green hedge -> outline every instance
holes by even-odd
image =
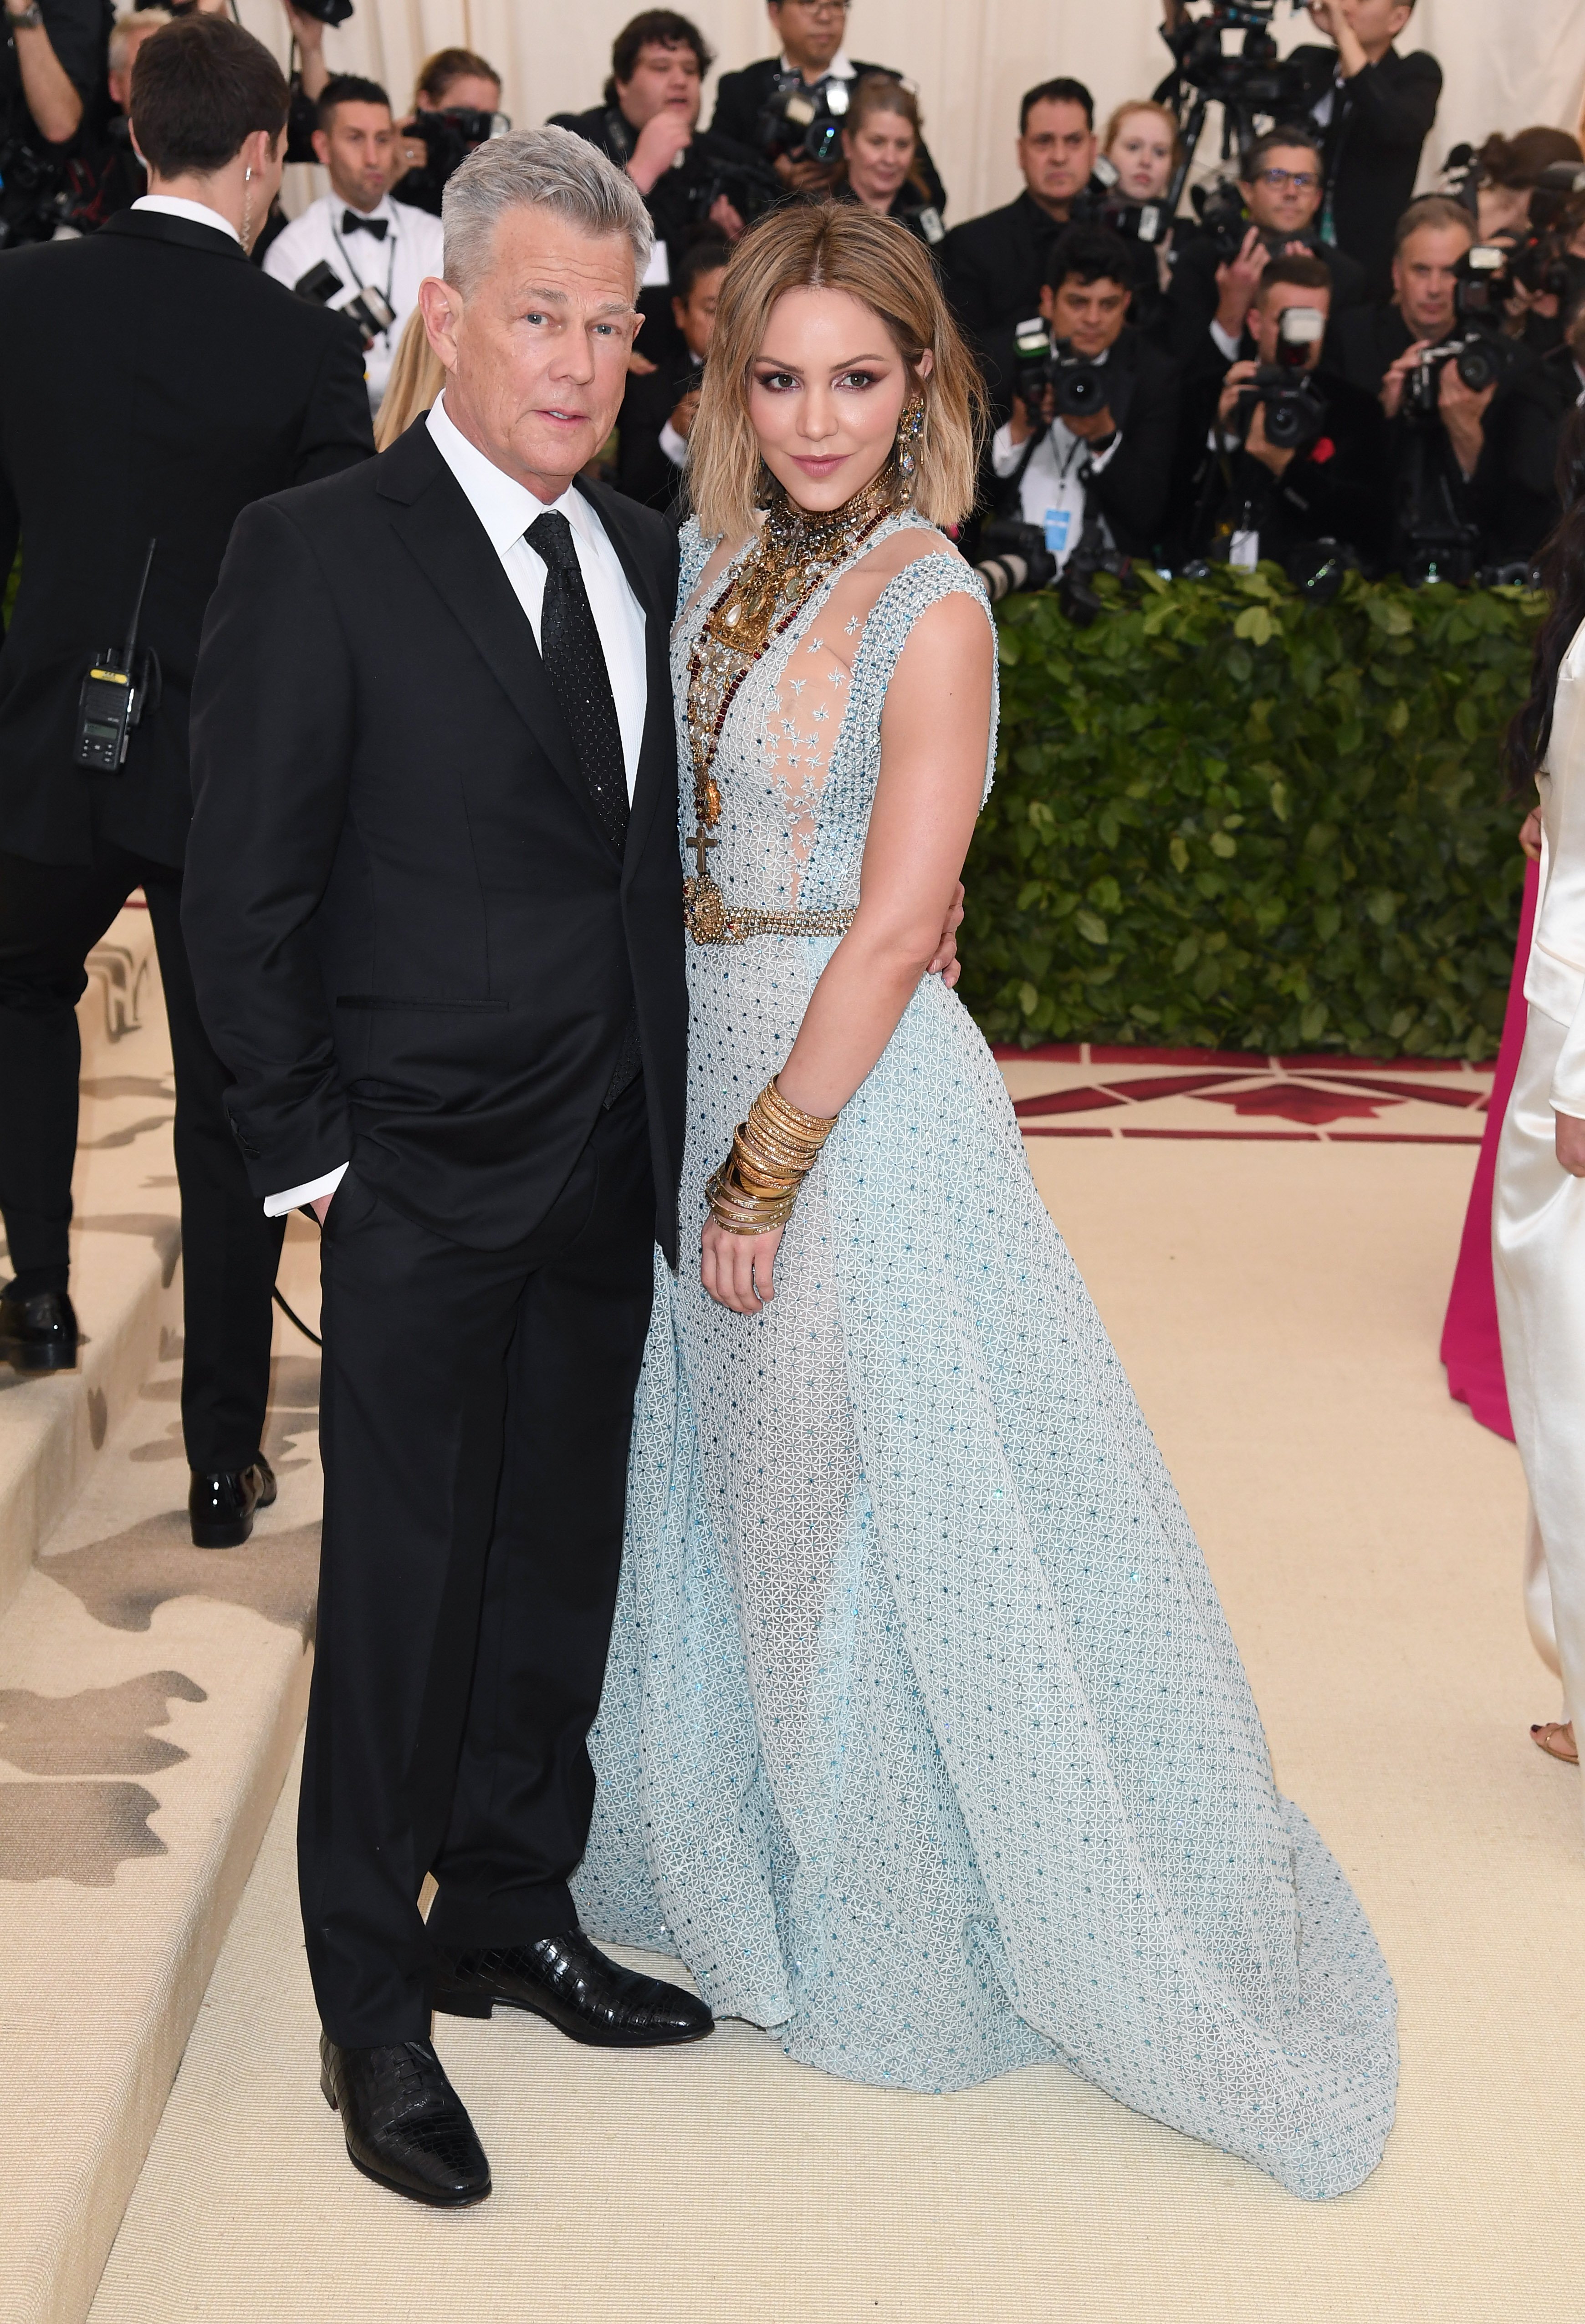
[[[1519,589],[1476,592],[1349,579],[1330,608],[1312,607],[1267,567],[1171,583],[1150,572],[1132,598],[1103,581],[1114,608],[1087,630],[1070,624],[1052,595],[1019,595],[998,609],[1004,710],[997,779],[969,855],[962,993],[990,1038],[1025,1045],[1082,1038],[1300,1051],[1491,1056],[1500,1034],[1524,873],[1515,835],[1522,811],[1503,792],[1497,739],[1525,688],[1539,601]]]

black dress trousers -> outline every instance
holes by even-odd
[[[174,1148],[181,1204],[185,1342],[181,1411],[188,1461],[201,1472],[238,1472],[260,1450],[269,1382],[272,1301],[285,1221],[264,1217],[229,1131],[221,1101],[229,1080],[202,1029],[180,922],[181,873],[172,867],[101,843],[89,864],[43,863],[0,853],[0,1200],[13,1273],[26,1289],[67,1288],[72,1174],[78,1131],[80,1046],[75,1010],[88,982],[83,964],[134,890],[142,886],[149,907],[170,1028],[176,1093]]]
[[[300,1812],[300,1875],[308,1956],[323,2026],[338,2044],[366,2047],[427,2036],[430,1947],[505,1945],[569,1930],[577,1920],[567,1883],[585,1848],[595,1794],[586,1738],[598,1707],[617,1586],[633,1406],[651,1306],[655,1204],[643,1080],[603,1111],[561,1194],[527,1242],[504,1251],[465,1248],[406,1218],[349,1168],[327,1213],[322,1255],[324,1519],[318,1634]],[[430,1871],[440,1886],[426,1930],[417,1898]]]

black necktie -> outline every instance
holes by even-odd
[[[625,847],[629,806],[622,738],[604,651],[587,593],[570,524],[564,515],[546,512],[527,528],[525,539],[548,567],[541,626],[542,654],[546,671],[570,725],[579,764],[600,824],[619,853]]]
[[[344,236],[359,231],[366,232],[377,240],[384,240],[389,230],[389,220],[367,217],[347,208],[343,214],[341,231]]]

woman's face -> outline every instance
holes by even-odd
[[[916,143],[912,124],[904,115],[885,111],[871,111],[856,128],[843,131],[843,146],[848,167],[848,180],[854,193],[864,206],[881,210],[886,209],[904,182],[914,158]]]
[[[863,302],[843,290],[802,287],[784,293],[776,302],[750,371],[747,407],[765,464],[793,501],[811,512],[835,511],[867,485],[883,469],[891,455],[912,383],[906,364],[885,324]],[[929,375],[929,351],[921,359],[920,376]]]
[[[1172,134],[1159,115],[1141,110],[1125,115],[1106,155],[1118,172],[1120,190],[1132,199],[1143,201],[1158,200],[1165,194],[1172,177],[1173,145]]]

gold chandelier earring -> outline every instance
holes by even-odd
[[[915,393],[906,405],[900,419],[894,452],[895,479],[894,496],[898,505],[905,509],[911,504],[917,485],[918,447],[925,426],[925,403],[922,396]]]

